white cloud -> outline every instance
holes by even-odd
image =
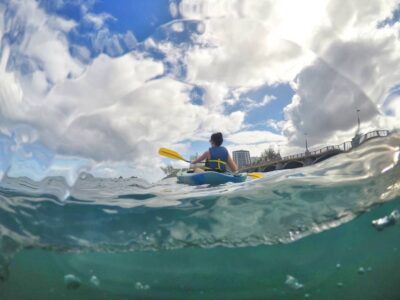
[[[268,119],[267,122],[267,126],[268,126],[273,129],[279,131],[281,131],[285,123],[285,121],[284,120],[278,121],[274,119]]]
[[[176,31],[177,32],[183,32],[185,30],[184,25],[184,23],[182,22],[174,22],[171,26],[172,30]]]
[[[77,24],[76,22],[72,20],[68,20],[58,17],[54,16],[50,16],[52,17],[49,17],[47,23],[49,27],[57,31],[57,30],[63,32],[68,32],[74,28]]]
[[[169,11],[172,17],[175,18],[178,16],[179,10],[178,6],[175,2],[171,1],[169,5]]]
[[[292,42],[282,39],[267,30],[261,22],[247,19],[225,19],[212,19],[204,21],[206,30],[199,38],[202,43],[212,45],[209,47],[197,46],[188,51],[187,56],[188,73],[187,77],[190,82],[205,83],[214,82],[226,85],[230,87],[253,87],[268,83],[270,84],[292,80],[302,67],[309,62],[313,56]]]
[[[262,99],[261,101],[251,100],[253,99],[248,98],[244,100],[245,104],[247,110],[251,110],[253,109],[262,107],[267,105],[273,101],[278,99],[273,95],[265,95]]]
[[[23,117],[25,121],[29,120],[35,127],[46,128],[42,133],[42,139],[54,150],[58,144],[64,145],[66,141],[70,139],[70,145],[63,147],[70,149],[69,154],[74,154],[72,150],[75,143],[87,148],[79,137],[96,133],[101,134],[102,129],[110,133],[111,129],[107,127],[109,121],[105,115],[105,111],[133,91],[144,84],[149,79],[163,72],[162,64],[157,63],[150,59],[145,58],[129,54],[115,59],[103,55],[99,56],[81,77],[67,80],[54,87],[45,97],[43,105],[31,107]],[[95,136],[87,136],[87,143],[94,142],[90,145],[96,148],[96,138],[107,144],[107,142]],[[78,138],[68,133],[77,129]],[[46,114],[46,118],[37,118],[44,113]],[[100,126],[93,132],[95,124]],[[103,153],[100,149],[93,152]],[[81,126],[86,125],[86,129]]]
[[[361,109],[364,120],[372,119],[378,112],[376,106],[360,87],[356,85],[350,80],[342,75],[322,61],[317,61],[314,66],[304,69],[298,77],[296,94],[291,104],[285,108],[286,117],[293,126],[291,129],[285,128],[285,134],[294,142],[302,139],[302,133],[307,133],[312,136],[317,140],[326,140],[338,131],[344,131],[353,128],[356,123],[356,109]]]
[[[114,20],[116,19],[109,14],[105,13],[98,14],[86,13],[84,17],[84,18],[87,22],[92,23],[95,27],[96,29],[100,29],[104,25],[107,20],[112,19],[110,20]]]
[[[310,47],[310,43],[320,41],[323,37],[322,33],[329,34],[328,40],[332,40],[332,36],[343,38],[349,37],[353,38],[371,29],[375,29],[377,22],[381,21],[389,16],[398,3],[398,0],[377,1],[366,4],[364,0],[359,0],[343,3],[339,1],[327,0],[314,0],[294,2],[290,0],[272,1],[273,0],[259,1],[225,0],[221,0],[217,2],[209,0],[183,0],[180,4],[180,12],[183,17],[189,19],[215,19],[219,18],[232,19],[250,19],[263,23],[267,30],[271,30],[275,35],[296,43],[305,48],[315,50],[314,47]],[[243,32],[247,32],[247,28],[238,31],[238,37]]]
[[[393,98],[386,104],[387,113],[388,113],[393,116],[400,116],[400,97],[398,96]]]
[[[72,45],[71,48],[71,52],[73,56],[77,59],[79,59],[82,63],[87,64],[88,64],[91,62],[91,58],[92,59],[90,50],[86,47],[77,45]]]
[[[4,117],[0,119],[0,124],[5,123],[5,119],[12,119],[16,118],[25,110],[22,104],[23,92],[15,75],[15,74],[6,70],[7,62],[9,58],[9,47],[4,47],[1,59],[0,68],[0,78],[1,76],[0,85],[0,113]]]
[[[203,84],[204,94],[203,98],[203,102],[204,106],[208,107],[208,108],[217,110],[218,111],[223,111],[223,109],[224,99],[228,91],[227,87],[223,85],[212,83],[208,83],[210,84]]]
[[[229,135],[227,138],[228,141],[237,144],[248,144],[265,143],[265,142],[272,143],[270,142],[278,143],[282,143],[286,141],[286,139],[284,136],[280,135],[267,131],[259,131],[256,130],[252,131],[243,131],[233,134]]]
[[[122,39],[123,39],[124,43],[128,48],[130,50],[134,48],[137,44],[137,40],[132,31],[128,30],[125,34]]]
[[[92,43],[94,50],[100,53],[106,53],[112,56],[117,56],[122,55],[124,51],[122,46],[120,42],[120,35],[117,35],[111,34],[108,28],[103,28],[99,30],[94,34],[92,34]]]
[[[162,64],[138,55],[128,54],[117,59],[102,55],[93,61],[84,74],[77,78],[72,78],[58,84],[47,94],[42,102],[30,107],[21,98],[18,106],[7,112],[8,116],[17,115],[15,122],[26,122],[38,130],[39,140],[59,153],[103,161],[109,161],[109,165],[119,166],[111,161],[123,161],[128,159],[139,168],[144,169],[149,168],[154,170],[157,154],[158,147],[171,145],[183,139],[201,138],[213,131],[235,132],[240,129],[244,118],[243,113],[235,112],[227,116],[190,103],[189,93],[192,86],[167,78],[150,81],[148,80],[164,72]]]
[[[217,2],[206,0],[185,0],[180,2],[179,7],[179,12],[184,18],[191,19],[217,18],[229,16],[233,16],[238,17],[240,13],[240,1],[230,1],[222,0]]]
[[[109,55],[114,57],[122,55],[128,51],[126,50],[131,50],[137,45],[137,41],[132,31],[128,30],[124,33],[115,33],[111,31],[107,26],[106,21],[111,20],[117,22],[117,19],[110,14],[106,13],[95,14],[88,12],[87,8],[84,8],[82,12],[84,15],[84,20],[94,26],[95,30],[88,34],[91,40],[94,52],[101,53],[106,53]]]

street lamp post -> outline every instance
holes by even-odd
[[[360,140],[361,136],[360,129],[360,121],[359,112],[361,111],[360,109],[356,109],[357,117],[357,121],[358,127],[354,137],[352,139],[351,143],[353,148],[354,148],[360,145]]]
[[[278,144],[278,156],[279,160],[282,160],[282,157],[280,153],[280,146],[282,145]]]
[[[305,139],[306,152],[305,152],[307,156],[309,154],[308,145],[307,137],[307,133],[304,133]]]

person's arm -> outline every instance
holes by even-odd
[[[230,155],[229,154],[227,162],[229,167],[233,173],[236,173],[238,170],[238,168],[236,164],[233,159],[232,159]]]
[[[196,159],[192,161],[191,160],[191,164],[195,164],[200,162],[204,160],[209,158],[209,151],[205,151],[207,152],[204,152],[201,156]]]

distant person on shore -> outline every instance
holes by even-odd
[[[195,164],[201,162],[205,160],[205,171],[227,172],[227,166],[231,172],[236,173],[238,170],[237,166],[229,154],[228,150],[225,147],[221,146],[223,142],[223,137],[221,132],[211,134],[210,142],[211,146],[208,151],[204,152],[201,156],[191,162],[191,164]],[[202,172],[201,169],[196,168],[194,172]]]

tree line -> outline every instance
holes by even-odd
[[[261,153],[260,157],[257,162],[257,163],[259,162],[272,161],[281,160],[282,158],[279,152],[275,151],[272,147],[269,147],[269,148],[265,150]]]

